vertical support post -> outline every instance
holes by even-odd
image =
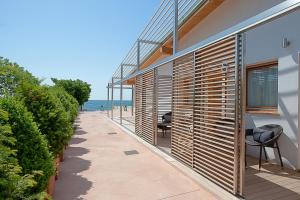
[[[132,102],[131,115],[134,116],[134,110],[135,104],[135,100],[134,95],[135,97],[134,93],[135,95],[134,85],[132,85],[132,98],[131,96]]]
[[[153,92],[153,122],[154,128],[153,126],[154,132],[154,144],[156,147],[157,143],[157,137],[158,131],[157,127],[158,119],[158,88],[158,68],[155,68],[153,74],[154,72],[153,81],[154,81]]]
[[[174,0],[174,18],[173,33],[173,55],[177,52],[178,40],[178,0]]]
[[[109,98],[110,95],[110,91],[109,93],[110,87],[109,83],[108,82],[107,89],[107,101],[108,105],[110,101],[110,96]],[[109,110],[107,107],[107,115],[109,118]]]
[[[244,47],[242,34],[236,34],[235,39],[235,51],[236,49],[235,58],[235,126],[234,149],[234,183],[233,192],[242,196],[243,194],[244,179],[245,157],[245,128],[244,124],[245,102],[245,94],[244,96],[245,88],[245,74],[243,60],[243,52],[244,54],[243,47]]]
[[[240,143],[239,138],[239,127],[240,129],[239,120],[239,110],[240,112],[239,105],[240,107],[239,98],[239,93],[240,95],[239,87],[240,89],[239,82],[239,70],[240,65],[239,56],[239,36],[237,33],[235,36],[235,52],[236,50],[235,57],[235,114],[234,121],[235,125],[234,148],[234,175],[233,190],[234,194],[238,194],[238,187],[239,183],[238,182],[239,178],[240,162],[240,157],[239,150],[240,152],[239,143]]]
[[[299,96],[300,92],[300,50],[298,53],[298,126],[299,128],[300,126],[300,119],[299,115],[300,111],[300,94]],[[298,163],[297,170],[300,170],[300,159],[298,159]],[[298,146],[300,146],[300,137],[298,137]],[[298,148],[298,158],[300,155],[300,148]],[[300,135],[299,129],[298,127],[298,135],[299,133]]]
[[[137,70],[140,70],[140,39],[138,39],[137,42]]]
[[[113,98],[114,100],[114,78],[112,78],[111,93],[111,119],[113,119],[113,114],[114,104],[113,100],[114,102]]]
[[[171,111],[172,113],[171,118],[171,122],[174,122],[174,98],[175,94],[174,89],[175,88],[174,84],[175,86],[174,81],[175,83],[174,72],[175,60],[173,60],[172,63],[172,78],[171,82],[172,86],[171,91]],[[173,129],[172,127],[174,126],[171,126],[171,134],[170,132],[171,139],[171,143],[170,150],[171,148],[171,153],[172,155],[174,150],[173,147],[174,146],[173,143],[174,145],[173,138]]]
[[[194,158],[195,160],[194,156],[195,148],[194,149],[195,145],[194,144],[195,140],[194,137],[195,139],[194,128],[195,124],[194,120],[195,116],[194,116],[196,108],[195,107],[195,98],[196,100],[195,96],[196,90],[195,92],[196,88],[196,73],[195,75],[196,67],[196,63],[195,65],[196,59],[196,51],[194,51],[193,54],[193,92],[194,90],[193,95],[193,105],[192,122],[193,122],[191,126],[192,136],[192,160],[191,165],[193,169],[194,167]]]
[[[122,126],[122,114],[123,114],[122,110],[123,96],[123,64],[121,64],[121,74],[120,89],[120,123]]]
[[[241,100],[240,107],[240,117],[241,115],[240,124],[240,146],[240,183],[239,191],[241,196],[244,196],[245,190],[245,158],[246,154],[245,139],[245,123],[246,103],[246,70],[244,60],[246,43],[245,41],[245,37],[244,33],[242,33],[238,36],[240,36],[239,40],[240,44],[239,50],[240,60],[239,58],[240,64],[240,102]]]

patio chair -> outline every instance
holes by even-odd
[[[264,154],[267,162],[268,160],[265,147],[274,148],[272,149],[277,149],[281,165],[281,167],[283,167],[283,163],[282,161],[280,149],[278,144],[278,140],[282,133],[283,133],[283,128],[279,125],[273,124],[269,124],[253,129],[247,129],[246,132],[246,147],[247,149],[247,145],[254,146],[256,146],[260,148],[259,159],[259,171],[261,168],[261,164],[262,150],[264,150]],[[247,140],[247,136],[251,136],[253,139],[253,141]],[[247,167],[246,157],[245,155],[245,163]]]
[[[162,117],[162,122],[157,124],[157,128],[162,130],[162,136],[164,137],[166,133],[166,131],[171,129],[171,122],[172,112],[167,112],[169,113],[165,113]]]

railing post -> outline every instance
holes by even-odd
[[[112,78],[112,82],[111,89],[112,90],[111,93],[111,119],[113,119],[113,111],[114,107],[113,109],[114,105],[112,104],[114,104],[113,100],[114,96],[114,78]]]
[[[173,33],[173,55],[177,52],[178,40],[178,0],[174,0],[174,18]]]
[[[109,88],[110,90],[109,85],[109,84],[108,82],[107,89],[107,102],[109,105],[110,99],[109,94],[110,96]],[[106,107],[107,111],[107,115],[109,118],[109,109],[107,108]]]
[[[123,64],[121,64],[121,74],[120,89],[120,124],[122,124],[122,108],[123,94]]]

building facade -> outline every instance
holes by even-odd
[[[290,0],[286,1],[280,0],[251,1],[243,0],[225,0],[195,1],[188,11],[184,11],[185,3],[174,0],[170,7],[174,9],[171,30],[167,30],[165,35],[160,37],[161,29],[155,30],[155,23],[147,26],[153,29],[153,33],[157,32],[159,40],[144,39],[146,34],[140,36],[133,49],[120,65],[109,84],[108,89],[120,87],[120,96],[124,85],[133,85],[135,133],[149,143],[168,149],[170,154],[206,178],[233,194],[243,196],[245,192],[245,156],[259,157],[259,151],[257,147],[245,147],[246,129],[252,129],[268,124],[278,124],[283,128],[283,132],[278,141],[284,166],[294,170],[300,170],[299,129],[299,84],[300,28],[299,24],[300,16],[300,1]],[[161,117],[168,112],[172,112],[171,121],[165,129],[170,132],[170,137],[161,137],[160,125],[165,120]],[[270,162],[280,164],[279,155],[275,148],[266,148],[266,156]],[[162,1],[161,10],[168,7],[168,1]],[[122,122],[122,108],[118,119]],[[179,18],[181,12],[184,17]]]

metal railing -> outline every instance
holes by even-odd
[[[162,0],[161,4],[151,19],[129,51],[115,72],[114,71],[113,77],[119,79],[121,78],[121,69],[123,69],[123,78],[135,72],[138,66],[142,65],[154,52],[160,48],[162,44],[172,37],[172,33],[174,29],[174,20],[176,20],[174,13],[175,8],[174,4],[177,0]],[[178,22],[177,27],[179,27],[202,5],[207,0],[178,0],[177,8],[178,8]]]
[[[300,9],[300,0],[287,0],[263,12],[227,29],[221,32],[211,36],[206,39],[199,42],[192,46],[182,50],[147,67],[147,68],[140,70],[128,75],[123,77],[124,81],[145,73],[163,65],[171,62],[177,59],[195,51],[202,48],[219,41],[230,36],[247,31],[253,29],[258,26],[269,22],[274,20],[295,10]]]

